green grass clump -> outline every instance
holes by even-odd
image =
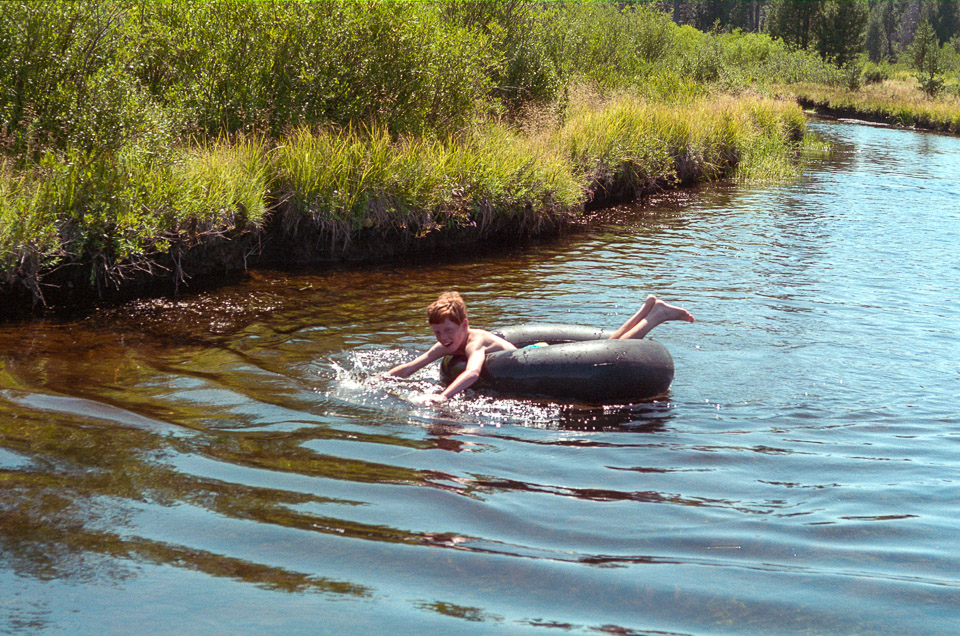
[[[89,282],[94,288],[119,287],[129,277],[141,272],[152,274],[157,255],[169,252],[172,246],[186,247],[213,233],[236,233],[249,223],[256,228],[266,217],[269,173],[264,169],[262,145],[243,142],[236,144],[218,144],[182,154],[159,156],[147,152],[141,147],[129,146],[115,153],[100,154],[74,149],[61,153],[47,152],[37,167],[19,173],[5,164],[0,176],[0,265],[9,283],[23,282],[40,301],[44,297],[39,282],[43,273],[65,265],[82,264],[89,272]]]
[[[739,168],[743,178],[764,179],[791,172],[792,151],[805,134],[804,113],[793,103],[762,98],[700,98],[681,105],[652,102],[629,95],[608,99],[586,94],[573,98],[563,122],[538,122],[522,133],[515,127],[492,121],[456,138],[404,137],[395,140],[385,129],[297,129],[284,144],[270,152],[286,235],[307,235],[298,230],[313,226],[332,246],[346,247],[358,231],[371,230],[421,237],[433,231],[477,227],[481,235],[497,224],[510,223],[518,232],[560,222],[582,212],[586,198],[627,198],[657,189],[726,176]]]
[[[511,217],[521,230],[573,214],[584,200],[581,184],[562,156],[535,148],[526,138],[502,125],[490,124],[457,139],[440,140],[422,137],[392,139],[384,129],[356,130],[299,129],[275,153],[276,179],[280,189],[277,198],[284,202],[284,223],[287,234],[293,234],[304,221],[320,227],[333,244],[347,244],[354,232],[372,228],[382,231],[398,231],[419,236],[435,230],[477,227],[482,231],[492,224]]]
[[[43,297],[40,285],[41,272],[48,270],[57,262],[60,252],[60,242],[56,226],[56,215],[43,214],[41,188],[39,183],[24,176],[13,174],[7,163],[3,161],[0,165],[0,272],[8,285],[15,286],[22,285],[39,301]]]
[[[460,184],[462,205],[469,207],[471,220],[482,224],[489,223],[499,214],[522,219],[521,229],[564,218],[579,212],[585,196],[584,185],[568,159],[556,148],[538,143],[537,139],[522,135],[501,124],[491,123],[476,132],[466,145],[458,146],[450,161],[450,175]]]
[[[261,228],[267,220],[274,175],[267,157],[267,147],[264,140],[242,138],[235,142],[221,140],[213,144],[200,146],[182,154],[171,163],[169,176],[178,195],[173,201],[174,229],[182,233],[189,227],[194,233],[217,232],[232,229]]]

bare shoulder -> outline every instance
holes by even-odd
[[[512,350],[517,348],[508,341],[497,335],[482,329],[471,328],[469,331],[468,340],[466,347],[468,353],[474,350],[481,349],[486,353],[490,353],[503,350]]]

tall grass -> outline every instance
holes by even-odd
[[[292,236],[303,222],[319,226],[332,245],[347,245],[353,232],[369,228],[418,236],[444,229],[478,228],[482,231],[506,218],[521,230],[556,221],[576,212],[583,200],[583,188],[567,161],[556,153],[535,149],[524,137],[502,125],[490,123],[468,135],[444,141],[424,138],[405,138],[395,141],[382,129],[337,131],[300,129],[276,153],[275,163],[280,190],[279,199],[284,201],[284,224],[286,233]]]
[[[899,125],[960,134],[960,94],[945,92],[934,100],[921,91],[914,80],[888,79],[864,86],[857,91],[850,91],[831,86],[803,83],[784,88],[783,92],[793,95],[807,105],[845,115],[873,118]]]
[[[97,290],[120,287],[129,278],[142,274],[153,275],[159,266],[155,256],[194,245],[213,235],[233,234],[262,226],[268,207],[269,173],[264,169],[262,145],[244,141],[232,144],[223,143],[170,156],[145,155],[145,150],[131,145],[116,153],[98,154],[76,150],[63,153],[47,152],[39,165],[26,172],[12,170],[6,162],[0,176],[0,267],[9,285],[24,284],[39,302],[43,300],[42,275],[63,265],[83,265],[90,285]]]
[[[247,228],[258,229],[265,225],[272,202],[271,195],[275,176],[267,159],[267,145],[264,139],[242,137],[234,141],[221,139],[211,144],[203,144],[176,157],[171,163],[169,177],[177,197],[172,200],[173,228],[182,231],[188,227],[195,233],[220,232],[230,228],[243,229]]]
[[[41,272],[47,272],[56,262],[60,254],[60,242],[56,227],[57,215],[42,213],[42,183],[23,175],[12,174],[8,162],[0,162],[0,271],[7,286],[25,288],[37,302],[42,302],[43,294],[40,284]]]
[[[587,199],[631,198],[654,190],[736,174],[745,179],[768,179],[794,173],[793,150],[805,134],[805,118],[795,103],[765,98],[703,98],[672,107],[627,94],[610,100],[590,95],[574,98],[563,124],[524,134],[500,123],[489,123],[455,139],[393,138],[383,129],[300,129],[272,153],[286,234],[294,237],[303,226],[318,227],[332,247],[346,247],[353,234],[368,229],[422,236],[433,231],[476,227],[481,231],[507,220],[520,230],[555,224],[582,212]]]
[[[520,229],[558,223],[582,212],[587,199],[631,197],[654,190],[733,174],[738,170],[744,179],[771,178],[791,172],[792,150],[805,134],[805,116],[795,103],[764,98],[700,98],[685,104],[669,106],[628,95],[608,99],[589,94],[574,97],[563,122],[523,133],[501,123],[488,123],[455,139],[393,138],[383,129],[300,129],[272,153],[286,234],[293,236],[303,226],[318,227],[332,246],[346,246],[353,234],[370,228],[421,236],[432,231],[477,227],[480,231],[507,220]]]
[[[707,97],[671,105],[644,100],[633,95],[616,97],[600,108],[587,102],[572,112],[568,121],[557,133],[557,143],[586,176],[594,196],[602,198],[632,197],[649,190],[723,177],[739,170],[743,179],[763,179],[790,172],[790,149],[805,135],[805,119],[799,107],[791,102],[760,98]]]

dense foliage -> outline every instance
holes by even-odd
[[[277,137],[300,125],[364,123],[382,125],[394,134],[455,133],[488,112],[517,113],[530,104],[557,100],[576,78],[584,78],[606,88],[634,88],[646,93],[698,92],[705,80],[746,85],[779,72],[791,79],[828,79],[829,69],[803,53],[796,53],[762,35],[738,34],[715,39],[691,28],[681,28],[646,3],[620,11],[616,3],[469,2],[295,2],[91,0],[87,2],[9,0],[0,4],[0,142],[8,156],[37,157],[46,149],[115,150],[130,142],[160,149],[188,137],[253,132]]]
[[[182,256],[196,246],[269,232],[289,255],[341,249],[360,232],[402,242],[455,229],[482,233],[511,219],[518,228],[535,228],[579,212],[590,198],[636,194],[650,188],[726,175],[739,167],[741,175],[779,175],[804,132],[797,105],[761,98],[788,85],[842,86],[841,54],[827,52],[822,15],[814,19],[809,43],[721,27],[720,17],[736,17],[759,29],[779,3],[748,2],[749,12],[722,11],[710,33],[679,23],[656,2],[536,2],[532,0],[309,2],[291,1],[6,0],[0,4],[0,270],[5,288],[29,289],[34,298],[43,298],[45,273],[74,268],[98,291],[144,275],[188,276]]]
[[[929,23],[936,33],[939,46],[960,38],[960,3],[951,0],[660,0],[659,5],[671,11],[676,22],[692,24],[700,30],[765,32],[801,49],[813,48],[826,56],[835,55],[838,38],[847,40],[840,53],[844,58],[851,59],[863,51],[864,45],[872,62],[886,61],[893,62],[910,47],[919,24]],[[829,28],[838,24],[839,18],[846,29],[841,33]]]

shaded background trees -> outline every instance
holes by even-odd
[[[864,52],[872,62],[895,62],[905,54],[907,63],[912,59],[911,48],[919,23],[930,23],[939,44],[960,43],[960,2],[953,0],[724,0],[686,1],[674,0],[657,3],[679,24],[689,24],[701,30],[764,32],[798,49],[814,50],[824,58],[840,65],[847,64]]]

